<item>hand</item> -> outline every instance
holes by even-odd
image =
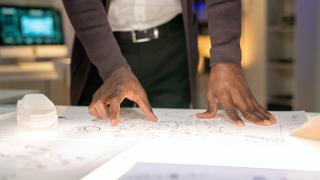
[[[230,64],[217,64],[211,67],[211,71],[209,77],[207,93],[207,97],[208,107],[207,112],[197,114],[197,117],[203,119],[211,118],[215,116],[217,112],[218,106],[220,102],[227,115],[234,123],[236,125],[241,127],[245,126],[244,121],[240,117],[237,110],[239,110],[245,119],[259,125],[265,126],[270,125],[276,123],[275,117],[263,108],[256,100],[251,93],[248,86],[245,78],[244,73],[241,68],[236,65]]]
[[[155,116],[149,103],[145,92],[138,80],[132,72],[130,68],[119,68],[114,72],[106,79],[104,83],[95,93],[92,101],[89,107],[89,113],[99,119],[110,119],[112,126],[116,126],[119,122],[120,116],[120,105],[123,100],[127,98],[137,103],[139,107],[142,111],[147,119],[152,121],[156,121],[157,117]]]

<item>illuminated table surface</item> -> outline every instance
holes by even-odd
[[[0,107],[0,179],[77,179],[81,178],[92,179],[116,179],[126,172],[137,162],[151,163],[195,165],[201,165],[225,167],[240,167],[283,170],[283,169],[313,172],[320,172],[320,141],[306,140],[290,136],[290,130],[305,121],[303,112],[275,112],[280,121],[272,127],[259,127],[248,123],[244,129],[236,127],[226,120],[221,111],[216,118],[209,120],[199,120],[194,117],[195,113],[203,111],[191,109],[153,109],[159,119],[157,123],[146,121],[138,109],[130,108],[122,109],[121,122],[118,127],[111,127],[110,122],[94,120],[87,112],[87,107],[74,107],[58,106],[59,122],[59,127],[56,131],[33,132],[24,132],[17,127],[14,113],[9,116],[3,116],[2,113],[15,112],[15,107]],[[320,114],[320,113],[306,113],[309,119]]]

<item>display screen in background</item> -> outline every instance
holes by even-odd
[[[4,46],[19,45],[42,45],[63,44],[63,37],[61,21],[61,17],[59,13],[53,9],[43,8],[14,7],[4,6],[0,6],[0,45]]]
[[[54,35],[54,25],[53,18],[51,17],[41,17],[27,16],[23,16],[21,19],[21,25],[22,35],[28,37],[26,36],[33,37],[53,37]]]

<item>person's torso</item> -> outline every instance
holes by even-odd
[[[179,0],[111,0],[111,1],[108,13],[108,20],[113,32],[114,31],[123,31],[144,30],[161,25],[169,21],[177,15],[182,12],[181,1]]]

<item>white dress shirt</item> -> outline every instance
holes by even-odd
[[[179,0],[111,0],[108,16],[108,20],[111,27],[112,31],[123,31],[144,30],[164,24],[169,21],[182,12],[181,1]]]

